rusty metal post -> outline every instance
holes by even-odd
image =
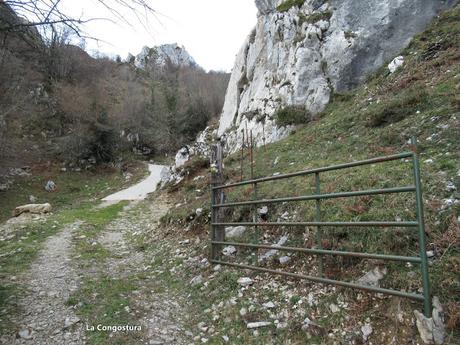
[[[240,166],[240,181],[243,181],[243,166],[244,152],[245,138],[245,134],[243,129],[242,132],[242,140],[241,149]]]
[[[254,165],[253,148],[253,134],[251,129],[250,134],[249,152],[250,160],[251,178],[251,180],[254,179]]]

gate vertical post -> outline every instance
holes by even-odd
[[[316,214],[315,221],[317,222],[321,222],[321,201],[320,199],[316,199]],[[320,226],[317,226],[317,230],[316,237],[317,247],[322,250],[322,230]],[[318,196],[321,192],[320,183],[320,176],[318,172],[315,175],[316,193]],[[323,255],[319,255],[319,274],[322,278],[323,274]]]
[[[211,155],[211,187],[221,186],[223,183],[223,148],[222,143],[220,140],[216,145],[212,146]],[[213,207],[213,206],[224,202],[224,193],[222,189],[216,189],[211,188],[211,223],[221,222],[223,209]],[[225,231],[223,227],[214,225],[211,224],[210,237],[211,241],[225,241]],[[220,260],[221,254],[221,245],[213,245],[211,242],[211,247],[210,254],[211,260]]]
[[[213,177],[211,177],[211,215],[210,236],[210,261],[215,259],[215,245],[211,242],[215,241],[215,225],[212,224],[216,222],[216,217],[217,209],[213,208],[216,203],[216,192],[218,192],[212,188],[216,186],[216,185],[213,179]],[[212,172],[211,176],[215,175]],[[212,163],[211,162],[211,167],[213,167]]]
[[[255,179],[254,178],[254,140],[252,130],[250,132],[250,164],[251,180]],[[259,244],[260,240],[259,227],[256,225],[254,228],[254,236],[253,241],[255,244]],[[258,221],[257,208],[255,205],[251,205],[253,222],[255,223]],[[252,185],[253,189],[252,200],[257,200],[257,184],[255,181]],[[254,260],[256,265],[257,265],[259,257],[259,251],[258,247],[255,251],[255,256]]]
[[[424,221],[423,204],[421,181],[419,160],[417,150],[417,141],[415,137],[411,137],[411,143],[414,149],[412,158],[413,166],[414,181],[416,189],[416,211],[418,226],[419,243],[421,262],[421,268],[423,289],[424,301],[424,315],[427,317],[431,317],[432,312],[431,303],[431,296],[428,272],[428,262],[426,252],[426,237]]]

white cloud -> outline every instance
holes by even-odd
[[[142,47],[176,42],[180,45],[184,45],[189,52],[200,65],[206,69],[223,70],[229,71],[233,65],[235,56],[256,22],[256,15],[257,11],[253,0],[152,0],[151,3],[157,13],[156,18],[151,15],[147,23],[139,19],[127,10],[123,8],[123,14],[132,26],[122,22],[114,23],[105,20],[93,21],[85,25],[85,29],[88,35],[100,39],[102,42],[87,41],[87,50],[96,49],[106,54],[126,57],[129,52],[135,55],[139,53]],[[94,0],[64,0],[63,8],[76,17],[82,16],[86,18],[108,17],[114,21],[114,16],[110,17],[106,9]]]

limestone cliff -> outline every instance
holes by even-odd
[[[246,128],[253,131],[257,144],[276,141],[288,135],[292,128],[277,128],[273,116],[276,110],[287,105],[303,105],[313,114],[322,111],[328,103],[333,92],[349,90],[357,85],[369,74],[397,55],[409,42],[414,35],[423,30],[438,12],[454,4],[455,0],[384,0],[374,1],[352,0],[255,0],[259,11],[256,26],[247,38],[237,56],[227,91],[218,131],[219,136],[226,134],[229,150],[234,151],[241,142],[242,130]]]
[[[178,46],[176,42],[172,44],[166,44],[158,46],[151,48],[145,46],[139,54],[135,58],[134,62],[137,68],[145,68],[150,65],[154,64],[156,66],[164,66],[168,64],[175,66],[185,67],[189,67],[198,66],[193,58],[187,51],[184,46]]]

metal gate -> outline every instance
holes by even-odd
[[[381,157],[280,175],[254,179],[223,185],[222,180],[222,162],[220,158],[222,154],[222,146],[215,147],[213,151],[212,164],[213,172],[211,202],[211,263],[225,265],[303,279],[314,282],[336,285],[402,297],[424,302],[424,315],[431,318],[431,302],[427,260],[421,183],[419,161],[416,149],[416,139],[412,138],[413,151]],[[410,293],[401,291],[324,278],[322,272],[322,259],[324,255],[344,256],[414,263],[420,265],[422,278],[423,294]],[[321,227],[403,227],[418,230],[419,256],[405,256],[331,250],[321,249]],[[371,195],[391,194],[389,193],[414,193],[416,203],[416,221],[385,221],[335,222],[321,221],[321,200]],[[412,160],[413,185],[389,188],[330,193],[321,193],[320,174],[324,172],[399,160],[408,158]],[[225,245],[257,249],[275,249],[281,251],[298,252],[319,256],[319,276],[312,276],[288,272],[250,265],[229,262],[222,260],[221,249]],[[238,226],[240,225],[251,227],[269,227],[290,226],[294,227],[317,226],[317,248],[290,247],[225,241],[225,226]],[[315,221],[296,222],[261,222],[256,219],[252,222],[224,222],[222,209],[240,206],[268,204],[308,200],[316,201],[316,216]],[[225,196],[223,192],[227,188],[251,185],[255,188],[259,184],[269,181],[285,179],[315,174],[316,188],[315,194],[271,199],[252,200],[233,202],[225,202]]]

